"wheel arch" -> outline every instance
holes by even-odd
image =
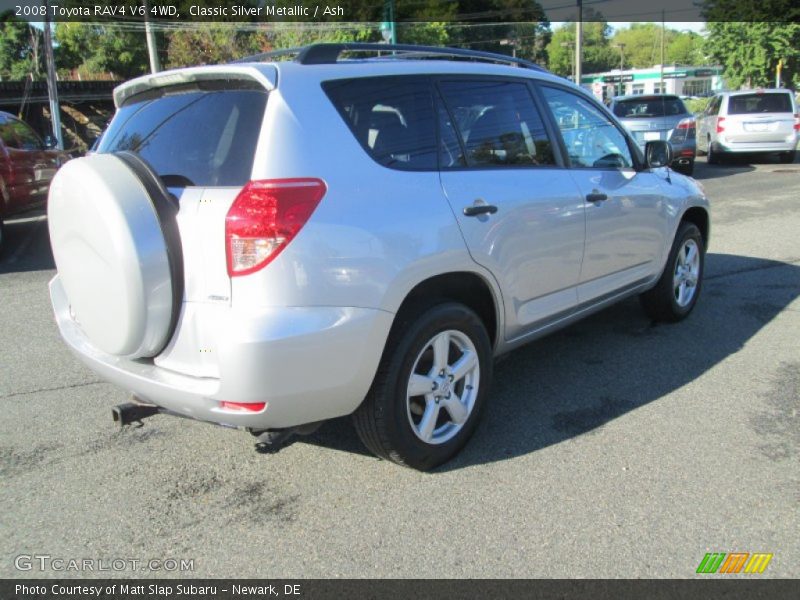
[[[431,276],[419,282],[410,289],[400,304],[391,327],[389,338],[398,330],[405,326],[410,319],[424,310],[442,302],[451,301],[463,304],[475,312],[484,324],[493,348],[498,345],[502,328],[502,306],[499,293],[483,275],[472,271],[454,271]]]
[[[703,244],[705,249],[708,249],[710,238],[710,218],[706,209],[699,206],[693,206],[686,210],[681,217],[680,222],[690,222],[697,226],[700,231],[703,238]]]

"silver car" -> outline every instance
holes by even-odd
[[[659,95],[635,95],[615,97],[611,103],[610,108],[632,135],[642,149],[649,140],[667,140],[672,144],[674,157],[672,167],[679,172],[689,175],[693,175],[696,150],[696,135],[695,118],[686,108],[680,97],[667,94]]]
[[[762,89],[734,92],[726,92],[716,95],[709,103],[708,107],[698,118],[698,149],[707,154],[707,161],[712,164],[721,162],[728,155],[747,153],[768,154],[777,153],[781,163],[791,163],[795,161],[800,125],[800,117],[793,93],[785,89]]]
[[[643,155],[621,125],[586,92],[528,62],[480,52],[398,45],[313,45],[292,53],[293,61],[266,54],[241,63],[164,72],[129,81],[115,90],[116,114],[94,155],[69,162],[57,175],[50,191],[49,228],[58,275],[49,283],[57,324],[67,345],[92,371],[132,393],[132,401],[113,410],[122,425],[162,412],[247,430],[265,444],[278,444],[289,434],[310,432],[322,421],[350,414],[365,445],[378,456],[418,469],[429,469],[453,457],[469,439],[489,401],[494,358],[634,294],[654,320],[679,321],[691,312],[699,298],[710,227],[708,202],[699,184],[666,168],[672,159],[667,142],[651,141]]]

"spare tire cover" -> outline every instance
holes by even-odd
[[[171,330],[174,302],[168,249],[153,202],[141,180],[120,158],[110,154],[97,154],[67,162],[56,174],[51,184],[48,203],[48,219],[52,249],[57,269],[73,313],[83,331],[97,348],[109,354],[131,358],[156,356],[167,343]]]

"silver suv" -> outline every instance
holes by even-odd
[[[689,315],[699,297],[709,230],[708,202],[699,183],[669,170],[671,154],[667,141],[649,142],[643,154],[618,121],[586,92],[530,63],[497,55],[440,48],[346,44],[309,46],[285,58],[267,54],[242,63],[165,72],[130,81],[115,90],[117,112],[94,155],[66,163],[54,179],[49,200],[49,227],[58,274],[49,285],[57,322],[65,342],[95,373],[133,393],[133,402],[114,409],[121,424],[164,412],[251,431],[264,443],[277,443],[290,433],[311,431],[319,422],[351,413],[363,443],[376,455],[421,470],[446,462],[466,444],[489,400],[493,358],[631,295],[640,295],[645,309],[656,320],[677,321]]]
[[[793,93],[785,89],[760,89],[734,92],[723,92],[712,98],[706,110],[697,117],[697,148],[706,153],[708,163],[715,164],[724,160],[726,156],[738,153],[757,153],[762,154],[777,153],[781,163],[794,163],[800,128],[800,118]]]

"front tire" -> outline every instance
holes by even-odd
[[[654,321],[677,322],[687,317],[696,304],[701,290],[704,271],[705,248],[701,232],[694,223],[682,222],[679,227],[664,270],[656,286],[639,297],[645,311]]]
[[[375,379],[367,396],[353,416],[357,432],[368,449],[377,456],[419,470],[428,470],[446,462],[461,450],[474,432],[487,397],[492,373],[492,348],[486,329],[478,316],[466,306],[454,302],[433,306],[411,318],[403,318],[393,329],[388,341]]]

